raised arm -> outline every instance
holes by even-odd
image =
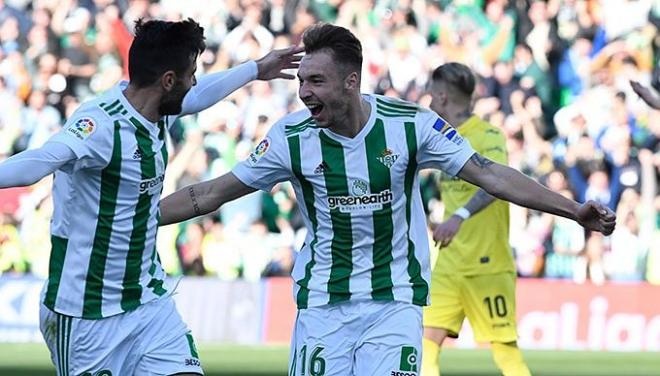
[[[651,107],[655,109],[660,109],[660,96],[653,92],[650,88],[640,84],[639,82],[634,81],[630,81],[631,87],[639,97]]]
[[[504,165],[498,164],[478,154],[474,154],[458,174],[460,178],[480,187],[495,197],[529,208],[568,218],[576,221],[586,228],[609,235],[614,229],[616,216],[610,209],[599,203],[591,201],[581,205],[574,201],[566,198],[559,194],[550,190],[516,170]]]
[[[302,47],[293,46],[285,49],[273,50],[259,60],[250,61],[225,71],[204,75],[200,77],[196,85],[185,95],[180,116],[199,112],[213,105],[244,85],[255,79],[268,80],[279,78],[292,79],[293,75],[283,72],[284,70],[297,68],[302,57],[298,54],[304,50]]]
[[[65,164],[75,159],[75,153],[66,144],[55,142],[47,142],[40,148],[25,151],[15,155],[0,164],[0,189],[5,188],[21,186],[28,186],[37,182],[46,176],[51,174]]]
[[[168,196],[160,201],[160,226],[181,222],[192,218],[210,213],[216,210],[225,203],[246,195],[257,190],[250,187],[241,182],[233,173],[230,172],[217,178],[185,187]]]

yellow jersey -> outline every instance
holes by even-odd
[[[479,212],[464,221],[459,231],[447,247],[440,249],[436,263],[434,273],[467,275],[479,275],[515,271],[515,265],[509,243],[509,203],[498,199]],[[498,163],[507,165],[506,141],[502,131],[476,116],[472,116],[457,128],[458,132],[469,141],[476,152]],[[479,188],[456,177],[451,177],[443,173],[441,179],[440,191],[445,207],[444,221],[448,219],[457,209],[466,205]]]

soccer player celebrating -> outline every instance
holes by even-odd
[[[134,38],[129,53],[129,82],[122,82],[98,98],[85,103],[73,114],[60,132],[52,137],[42,148],[17,154],[0,165],[0,188],[30,185],[55,171],[53,199],[55,205],[51,227],[52,243],[48,280],[44,288],[40,313],[40,327],[59,375],[90,375],[203,374],[190,332],[177,312],[155,248],[160,197],[168,156],[166,145],[168,129],[177,117],[203,110],[253,79],[294,78],[282,70],[298,67],[300,49],[296,47],[273,51],[258,61],[249,62],[227,71],[203,76],[197,81],[194,74],[198,55],[205,49],[203,30],[195,21],[190,19],[180,22],[136,21]]]
[[[516,344],[517,336],[515,317],[515,265],[509,245],[509,206],[507,202],[496,199],[485,191],[463,180],[443,175],[441,186],[441,194],[445,207],[445,220],[434,229],[433,237],[440,249],[431,280],[431,306],[424,308],[424,328],[422,376],[436,376],[440,374],[438,358],[440,347],[447,336],[457,338],[465,316],[470,320],[477,341],[491,343],[494,360],[504,375],[524,376],[530,373]],[[437,67],[432,74],[431,87],[431,109],[452,124],[456,125],[458,133],[468,141],[477,153],[497,163],[507,165],[506,140],[501,131],[471,113],[471,100],[475,85],[475,77],[467,66],[457,63],[450,63]]]
[[[574,219],[591,229],[608,233],[613,230],[615,217],[611,211],[595,203],[578,204],[550,191],[516,171],[479,155],[448,123],[433,112],[411,103],[382,96],[360,93],[362,51],[360,41],[347,29],[329,24],[317,24],[306,30],[303,36],[305,51],[298,73],[300,98],[307,108],[288,115],[277,121],[252,154],[229,173],[219,178],[185,187],[161,201],[161,224],[174,223],[214,211],[227,202],[259,189],[269,191],[278,182],[291,181],[308,230],[305,243],[295,263],[293,274],[298,313],[292,338],[289,375],[406,375],[418,373],[422,341],[422,307],[428,303],[430,271],[426,223],[417,176],[418,169],[434,167],[483,187],[491,194],[514,202]]]

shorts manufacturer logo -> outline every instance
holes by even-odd
[[[382,153],[381,156],[377,157],[377,160],[388,168],[391,168],[397,160],[399,158],[399,154],[394,154],[394,152],[390,149],[386,148]]]
[[[248,156],[248,162],[253,166],[260,160],[263,155],[265,155],[268,150],[270,146],[270,139],[268,138],[264,138],[256,147],[254,151]]]
[[[377,193],[370,194],[368,182],[360,179],[353,179],[350,184],[349,188],[351,192],[351,196],[329,196],[327,200],[330,210],[339,209],[339,211],[344,213],[381,210],[384,204],[392,203],[393,199],[393,195],[392,191],[388,189]]]
[[[79,119],[74,123],[68,126],[69,127],[65,130],[70,133],[80,140],[84,140],[88,138],[96,129],[96,125],[91,118],[84,117]]]

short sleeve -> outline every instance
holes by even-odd
[[[417,116],[416,123],[417,133],[420,137],[420,141],[417,156],[417,162],[421,168],[432,168],[439,169],[453,176],[457,175],[469,159],[475,152],[468,141],[460,136],[460,135],[451,125],[432,111],[420,111]]]
[[[245,160],[237,164],[232,171],[235,176],[245,184],[253,188],[269,192],[273,187],[276,184],[290,179],[292,175],[288,150],[288,144],[280,124],[275,124],[268,133],[266,137],[260,142]]]
[[[75,170],[86,168],[101,168],[107,165],[111,159],[114,142],[114,126],[108,121],[104,115],[98,112],[82,109],[73,114],[67,121],[62,130],[55,134],[49,141],[63,143],[72,149],[76,156],[73,168]]]

